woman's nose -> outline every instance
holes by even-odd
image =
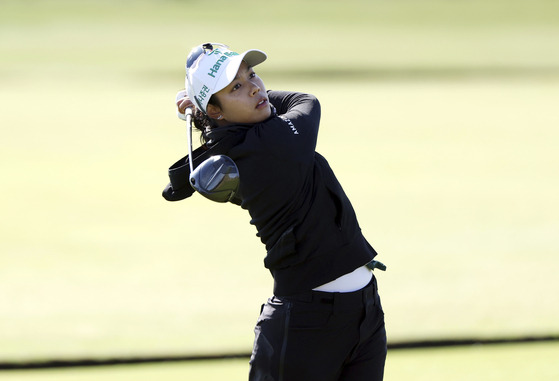
[[[257,83],[252,83],[251,94],[252,95],[254,96],[255,95],[259,93],[261,89],[260,88]]]

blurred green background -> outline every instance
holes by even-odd
[[[270,58],[257,69],[268,88],[304,91],[318,95],[323,111],[318,150],[329,160],[354,205],[364,232],[390,270],[378,275],[390,342],[421,339],[558,334],[559,330],[559,202],[559,156],[556,151],[559,138],[559,2],[551,0],[447,0],[291,1],[254,3],[249,1],[109,0],[0,0],[0,173],[2,180],[0,247],[0,361],[22,361],[95,357],[250,352],[258,309],[271,293],[272,279],[261,263],[265,254],[247,213],[231,205],[214,204],[198,196],[178,203],[167,203],[160,194],[167,181],[167,168],[187,151],[185,126],[175,115],[174,96],[183,86],[185,57],[192,46],[208,41],[225,42],[238,51],[260,47]]]

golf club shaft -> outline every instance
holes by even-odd
[[[185,111],[186,119],[187,134],[188,146],[188,155],[189,159],[190,173],[194,172],[193,171],[192,147],[192,109],[188,107]]]

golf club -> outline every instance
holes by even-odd
[[[187,128],[188,150],[189,163],[190,169],[189,182],[193,189],[205,197],[213,201],[224,203],[230,201],[235,195],[238,190],[239,184],[239,171],[234,161],[226,155],[214,155],[202,162],[199,166],[194,169],[192,154],[192,108],[187,108],[185,112]]]

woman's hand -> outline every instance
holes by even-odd
[[[186,120],[185,112],[187,108],[191,108],[193,112],[195,109],[195,107],[193,103],[188,97],[186,91],[187,90],[182,90],[177,93],[175,101],[176,102],[177,110],[177,115],[180,119],[185,120]]]

